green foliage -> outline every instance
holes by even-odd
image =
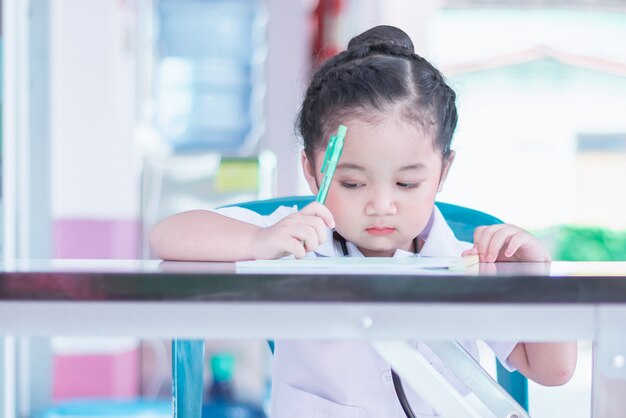
[[[569,261],[622,261],[626,260],[626,231],[618,231],[597,227],[590,227],[566,225],[547,230],[538,235],[550,249],[554,260]]]

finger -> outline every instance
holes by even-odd
[[[305,224],[314,229],[317,235],[319,245],[323,243],[327,240],[328,234],[328,228],[322,219],[316,216],[305,215],[301,215],[298,220],[300,225]]]
[[[281,239],[288,241],[287,249],[294,255],[302,251],[294,248],[294,244],[291,240],[296,240],[305,253],[312,251],[319,247],[320,243],[318,228],[322,230],[322,235],[325,239],[327,235],[327,229],[321,219],[314,216],[303,215],[299,212],[285,218],[273,226],[278,234],[284,238]]]
[[[495,232],[491,238],[487,252],[487,259],[491,262],[495,262],[497,259],[503,248],[510,240],[512,236],[519,232],[519,229],[508,224],[507,226],[499,229]]]
[[[302,259],[306,254],[305,248],[303,244],[300,240],[292,238],[289,242],[287,246],[287,251],[293,255],[296,259]]]
[[[514,256],[514,255],[519,249],[524,244],[528,241],[528,237],[521,231],[513,235],[510,240],[504,253],[505,257],[509,258]]]
[[[315,216],[321,218],[324,222],[329,228],[335,228],[335,222],[331,212],[327,207],[317,202],[313,202],[306,206],[300,211],[302,214]]]
[[[476,228],[474,232],[474,245],[476,249],[477,247],[477,243],[480,242],[480,241],[482,234],[486,228],[486,226],[480,226]]]
[[[479,257],[480,261],[485,262],[490,262],[489,257],[489,248],[493,235],[500,230],[506,227],[506,224],[497,224],[499,225],[494,225],[482,227],[478,227],[474,234],[479,238],[475,240],[474,245],[478,250]]]
[[[529,260],[528,255],[524,255],[525,261],[551,261],[550,254],[545,250],[534,236],[526,231],[521,230],[511,238],[505,252],[505,256],[510,258],[514,257],[519,250],[523,248],[536,248]]]
[[[304,246],[305,251],[308,252],[315,250],[319,247],[319,238],[317,232],[315,228],[308,225],[302,227],[302,231],[301,235]]]
[[[327,239],[329,234],[328,233],[328,228],[323,219],[322,219],[318,217],[314,217],[313,220],[313,227],[314,227],[317,234],[319,245],[323,244]]]
[[[310,225],[303,223],[292,229],[290,233],[291,237],[296,239],[301,242],[301,244],[307,253],[319,247],[319,240],[316,229]]]
[[[474,254],[478,254],[479,256],[479,261],[483,262],[485,261],[483,256],[481,256],[483,250],[480,250],[484,247],[483,242],[484,238],[483,237],[485,232],[487,228],[487,226],[480,226],[475,229],[474,234],[474,247],[475,251]]]
[[[462,252],[461,256],[474,255],[478,254],[478,251],[476,247],[473,247],[469,249]]]
[[[314,225],[318,238],[319,243],[322,244],[327,241],[329,235],[328,228],[329,228],[323,219],[319,218],[320,217],[315,217],[314,220]],[[333,222],[334,224],[334,219]]]
[[[476,243],[480,242],[480,238],[484,229],[485,229],[485,226],[479,226],[474,230],[473,241],[473,246],[471,249],[465,250],[462,254],[462,256],[467,255],[473,255],[478,254],[478,244]]]

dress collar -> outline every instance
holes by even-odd
[[[458,241],[437,207],[435,206],[425,227],[419,237],[424,243],[420,251],[420,255],[427,256],[447,257],[460,256]],[[327,228],[327,240],[310,256],[329,257],[340,257],[344,255],[339,241],[333,239],[333,229]],[[346,242],[349,257],[363,257],[363,255],[357,247],[351,242]],[[414,256],[413,252],[397,249],[393,256],[400,258]]]

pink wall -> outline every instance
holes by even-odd
[[[53,362],[53,401],[60,401],[68,399],[85,398],[100,398],[131,399],[140,395],[139,356],[139,349],[114,354],[55,355]]]
[[[63,219],[54,221],[54,258],[75,259],[139,259],[139,250],[140,222],[136,220],[105,220],[83,219]]]

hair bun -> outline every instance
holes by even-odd
[[[352,50],[363,48],[367,48],[371,45],[376,44],[385,44],[392,46],[400,47],[407,50],[411,53],[414,53],[414,46],[412,41],[406,33],[397,27],[386,25],[380,25],[372,28],[354,37],[349,41],[347,49]]]

